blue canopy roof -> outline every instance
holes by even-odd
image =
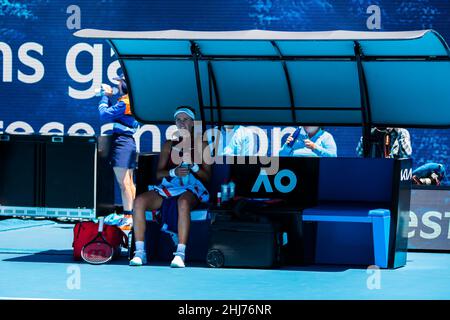
[[[224,32],[199,32],[174,30],[141,32],[126,32],[85,29],[74,33],[77,37],[107,39],[118,57],[128,82],[134,115],[141,121],[148,123],[173,123],[173,110],[180,105],[191,105],[196,109],[198,117],[206,123],[221,124],[291,125],[296,124],[351,126],[434,127],[450,128],[450,49],[439,34],[432,30],[397,32],[364,32],[342,31],[316,32],[283,32],[256,30]]]

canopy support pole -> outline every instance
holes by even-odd
[[[127,85],[128,95],[130,103],[130,109],[134,117],[139,121],[145,123],[143,120],[135,116],[133,99],[132,90],[131,80],[128,75],[127,71],[125,67],[124,62],[118,51],[116,46],[115,45],[112,40],[107,40],[107,41],[113,50],[115,54],[116,55]]]
[[[444,48],[447,54],[448,58],[450,58],[450,48],[449,46],[442,36],[438,33],[433,30],[432,33],[433,31],[433,33],[438,39]]]
[[[214,122],[214,109],[211,107],[214,105],[213,100],[213,93],[212,80],[210,66],[210,62],[208,62],[208,84],[209,102],[209,106],[211,106],[209,119],[213,124]],[[206,119],[205,120],[206,122]]]
[[[219,129],[222,127],[223,123],[222,124],[221,104],[219,92],[217,87],[217,83],[213,67],[211,61],[208,61],[208,73],[209,77],[212,82],[213,90],[215,96],[215,100],[217,108],[218,116],[218,123]],[[214,108],[212,108],[212,95],[210,92],[211,98],[211,114],[213,115],[214,112]]]
[[[297,123],[297,119],[296,114],[294,96],[291,81],[289,72],[286,61],[277,44],[275,41],[271,41],[271,43],[274,48],[278,54],[279,57],[282,63],[283,68],[287,85],[290,101],[291,110],[293,122],[294,124]]]
[[[371,126],[372,122],[371,120],[370,103],[368,93],[368,88],[363,66],[362,64],[362,60],[364,56],[362,49],[358,41],[354,41],[354,48],[357,66],[361,103],[363,134],[363,154],[365,158],[370,156],[370,151],[372,146],[371,139]]]
[[[191,40],[190,42],[191,44],[191,49],[192,57],[194,64],[196,83],[198,99],[200,112],[200,115],[202,123],[202,132],[206,131],[205,121],[204,104],[203,99],[203,95],[201,83],[199,67],[199,63],[198,60],[201,55],[200,49],[198,45],[198,44]]]

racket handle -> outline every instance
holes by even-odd
[[[99,222],[99,226],[98,231],[99,233],[103,232],[104,221],[104,217],[100,217],[98,218]]]

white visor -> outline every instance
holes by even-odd
[[[179,110],[178,108],[174,114],[174,119],[178,114],[182,113],[186,113],[192,120],[195,120],[195,116],[193,112],[190,109],[186,108],[180,108]]]

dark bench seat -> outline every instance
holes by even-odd
[[[371,224],[372,230],[374,259],[375,265],[381,268],[387,268],[388,264],[389,235],[390,231],[390,210],[368,205],[360,205],[356,206],[336,204],[324,204],[312,208],[304,209],[302,217],[302,221],[353,223],[367,223]],[[315,249],[321,250],[321,247]]]

